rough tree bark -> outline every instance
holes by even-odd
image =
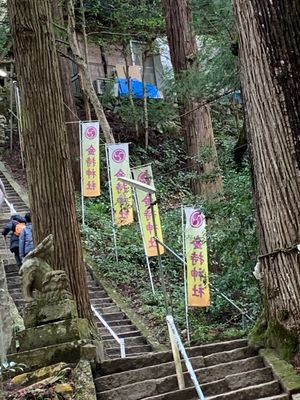
[[[113,135],[111,131],[110,126],[105,115],[103,107],[97,95],[92,83],[85,60],[81,53],[77,39],[75,27],[75,16],[73,0],[66,0],[66,5],[68,13],[68,36],[71,49],[76,63],[77,63],[78,69],[81,75],[84,88],[85,92],[94,108],[97,118],[99,121],[105,137],[106,143],[115,143]]]
[[[11,29],[18,80],[20,87],[24,126],[23,130],[29,194],[32,215],[35,243],[41,242],[51,232],[54,236],[55,253],[53,262],[56,268],[65,269],[69,277],[71,290],[76,301],[80,317],[91,319],[91,312],[84,265],[83,260],[79,226],[76,216],[75,202],[73,190],[69,150],[63,112],[62,91],[61,87],[50,3],[48,0],[9,0],[8,4]]]
[[[222,190],[222,181],[220,175],[209,107],[207,106],[200,107],[198,102],[190,98],[178,98],[181,117],[181,125],[185,140],[186,152],[190,169],[196,176],[191,182],[191,188],[194,194],[200,194],[207,197]],[[182,73],[194,67],[197,57],[198,52],[196,38],[192,24],[192,13],[187,0],[163,0],[162,2],[166,23],[167,33],[171,56],[172,63],[177,81],[182,80]]]
[[[259,237],[261,270],[265,292],[265,319],[257,328],[253,335],[267,339],[268,343],[280,349],[285,357],[289,357],[295,352],[299,354],[300,314],[300,257],[295,245],[300,243],[300,87],[300,4],[298,0],[275,0],[267,2],[259,0],[234,0],[235,10],[239,40],[239,51],[241,76],[252,165]]]
[[[63,56],[59,56],[59,62],[61,82],[63,95],[65,116],[65,122],[72,122],[78,120],[76,105],[72,90],[71,78],[70,73],[71,69],[69,60]],[[79,124],[70,123],[66,124],[70,152],[73,177],[75,189],[79,191],[81,186],[80,167],[80,154],[79,131]],[[63,13],[60,2],[57,0],[52,1],[53,9],[53,13],[54,19],[58,21],[59,25],[64,26]],[[66,55],[67,50],[65,45],[59,45],[62,46],[62,50]]]
[[[84,50],[84,59],[87,66],[88,73],[89,73],[88,54],[88,43],[86,31],[86,27],[85,12],[84,7],[83,0],[80,0],[81,25],[82,29],[83,40]],[[91,111],[89,103],[88,95],[85,93],[83,79],[80,72],[80,79],[81,83],[84,106],[86,117],[86,118],[89,122],[91,119]]]

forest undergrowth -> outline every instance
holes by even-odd
[[[253,274],[253,269],[256,262],[257,248],[254,207],[252,199],[251,179],[247,157],[242,166],[237,168],[233,161],[233,150],[240,127],[236,120],[236,115],[230,114],[227,106],[217,105],[212,112],[220,165],[224,183],[223,194],[207,201],[191,194],[188,185],[189,172],[186,167],[183,149],[183,140],[178,133],[152,135],[150,146],[147,152],[141,147],[131,144],[131,167],[152,162],[154,180],[158,195],[164,242],[182,257],[181,204],[198,207],[206,214],[209,256],[209,276],[211,284],[225,294],[254,319],[259,315],[261,299],[259,289]],[[160,341],[164,342],[166,338],[166,328],[164,302],[156,257],[150,259],[155,289],[155,296],[151,289],[139,227],[136,216],[134,224],[117,229],[117,242],[119,263],[116,263],[111,217],[107,171],[103,153],[102,162],[102,194],[99,199],[86,201],[86,224],[82,231],[85,246],[93,260],[99,275],[103,277],[121,292],[128,305],[136,311],[156,333]],[[249,320],[243,328],[241,315],[232,305],[212,290],[211,295],[211,305],[208,309],[189,309],[191,342],[195,344],[243,336],[247,334],[251,326]],[[183,277],[183,265],[170,254],[164,254],[163,259],[167,288],[174,317],[179,327],[183,338],[186,339],[185,309]]]

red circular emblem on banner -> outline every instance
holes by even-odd
[[[138,176],[138,180],[137,178],[138,181],[143,183],[147,183],[146,179],[147,173],[146,175],[146,171],[141,172]]]
[[[190,223],[191,227],[196,228],[200,227],[203,223],[204,220],[203,215],[202,213],[198,211],[195,211],[191,214],[190,219]]]
[[[85,134],[86,138],[91,140],[95,138],[97,135],[97,129],[95,127],[91,126],[89,127],[85,130]]]
[[[138,176],[137,180],[142,183],[149,185],[151,184],[151,177],[148,172],[147,169],[146,171],[142,171]]]
[[[115,162],[119,163],[123,162],[126,157],[126,152],[122,149],[118,149],[114,150],[112,154],[112,158]]]

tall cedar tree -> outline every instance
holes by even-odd
[[[207,197],[213,194],[220,192],[222,188],[222,182],[219,171],[217,155],[209,107],[207,106],[200,107],[200,103],[192,98],[185,97],[178,99],[181,117],[181,125],[185,140],[186,152],[190,169],[194,176],[191,182],[191,188],[194,194],[198,194]],[[194,68],[197,62],[198,49],[192,21],[192,13],[187,0],[162,0],[172,64],[174,69],[176,81],[182,80],[184,72]]]
[[[65,116],[65,122],[70,122],[66,124],[67,129],[68,139],[73,178],[76,190],[80,190],[81,181],[80,174],[80,154],[79,131],[79,123],[69,123],[79,120],[77,113],[77,110],[75,100],[72,89],[71,76],[71,68],[70,61],[60,53],[58,53],[61,82],[63,95]],[[64,26],[63,12],[61,2],[57,0],[52,1],[53,13],[53,18],[60,26]],[[67,54],[67,46],[63,44],[59,46],[62,53]],[[63,41],[63,36],[60,40]]]
[[[23,131],[30,202],[32,215],[35,243],[41,242],[51,232],[54,236],[55,251],[53,263],[56,268],[65,269],[70,281],[71,290],[76,301],[80,317],[91,319],[91,315],[82,250],[79,226],[76,216],[75,200],[73,190],[69,149],[64,118],[63,100],[55,41],[50,1],[46,0],[8,0],[10,22],[18,80],[20,88],[24,127]]]
[[[277,347],[285,357],[290,357],[295,352],[299,354],[300,310],[300,257],[295,245],[300,243],[300,88],[300,4],[298,0],[275,0],[267,2],[259,0],[234,0],[239,43],[240,70],[250,146],[255,195],[262,271],[265,294],[265,318],[257,327],[255,336],[267,338],[269,344]]]

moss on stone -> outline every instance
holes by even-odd
[[[270,322],[267,323],[264,312],[255,325],[251,332],[249,337],[251,344],[262,347],[274,348],[282,359],[290,362],[293,361],[294,357],[299,351],[299,334],[295,331],[291,330],[287,330],[283,325],[276,321]]]
[[[277,378],[279,379],[285,391],[290,394],[299,393],[300,391],[300,378],[292,365],[281,359],[278,356],[273,350],[269,349],[260,349],[260,354],[264,357],[265,361],[272,369]]]

